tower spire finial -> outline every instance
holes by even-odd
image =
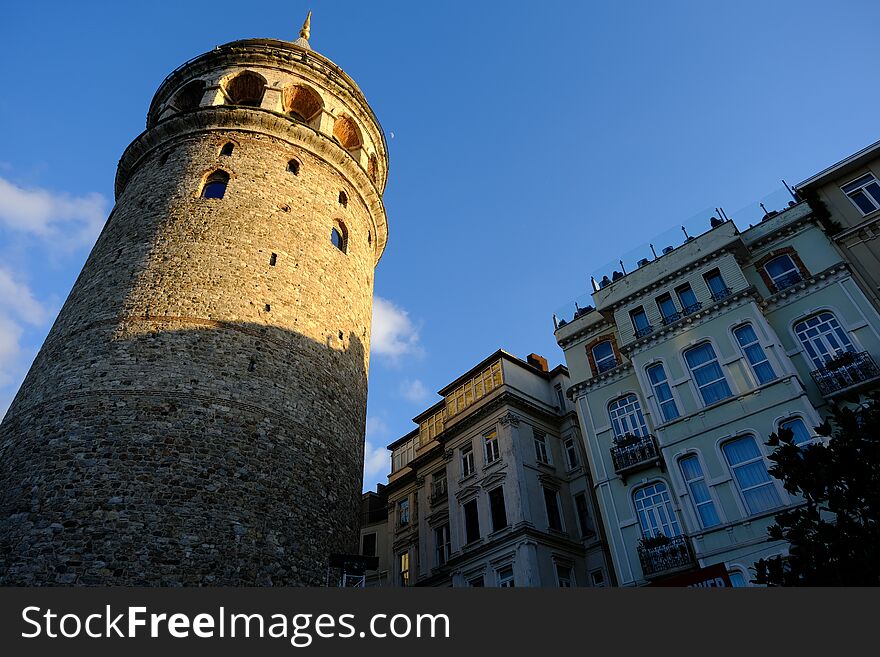
[[[307,16],[299,33],[300,37],[306,40],[310,39],[310,28],[311,10],[308,10]]]

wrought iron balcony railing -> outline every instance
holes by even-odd
[[[722,300],[730,296],[732,292],[730,288],[725,286],[725,287],[711,293],[711,297],[713,301],[717,302]]]
[[[802,281],[803,277],[800,272],[793,271],[773,281],[777,291],[782,291]]]
[[[681,314],[682,316],[686,316],[694,313],[698,311],[702,308],[702,302],[696,302],[683,308]]]
[[[870,381],[880,378],[880,370],[868,352],[846,352],[827,362],[825,366],[810,373],[823,396],[832,396]]]
[[[654,327],[651,325],[647,325],[640,328],[635,329],[635,337],[640,338],[646,336],[654,331]]]
[[[620,364],[616,358],[610,358],[600,362],[596,364],[597,372],[600,374],[610,370],[616,367]]]
[[[688,539],[684,536],[660,537],[653,539],[648,539],[637,547],[642,570],[646,578],[656,577],[670,571],[690,567],[695,563]]]
[[[610,450],[616,474],[620,474],[633,471],[652,466],[659,463],[660,457],[654,437],[650,435],[646,436],[638,436],[628,435],[616,439]]]
[[[662,320],[663,325],[668,325],[682,318],[682,313],[678,312],[674,312],[663,316],[661,322]]]

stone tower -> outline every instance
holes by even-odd
[[[382,195],[387,175],[387,148],[380,125],[356,83],[335,64],[309,47],[309,19],[295,42],[261,39],[235,41],[188,61],[165,78],[151,103],[146,128],[121,155],[115,185],[116,205],[0,428],[0,584],[222,585],[322,585],[330,552],[357,552],[374,269],[386,245],[387,227]]]

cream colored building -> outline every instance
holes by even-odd
[[[564,365],[548,371],[546,360],[533,354],[525,361],[500,350],[439,391],[443,399],[414,418],[419,427],[388,446],[392,453],[392,469],[387,486],[364,497],[387,496],[387,522],[383,524],[378,515],[362,529],[362,544],[378,546],[381,572],[370,574],[369,583],[397,586],[515,587],[532,586],[606,586],[614,582],[600,524],[597,520],[592,483],[573,405],[563,395],[571,383]]]
[[[592,295],[592,305],[557,321],[555,337],[564,351],[573,384],[568,391],[576,406],[618,582],[625,586],[655,582],[721,564],[735,585],[746,585],[758,558],[786,553],[787,545],[767,541],[767,529],[778,512],[798,504],[767,471],[767,437],[783,425],[793,430],[798,441],[817,440],[812,430],[828,411],[829,403],[875,387],[880,377],[880,318],[808,204],[793,202],[781,212],[770,212],[756,225],[741,232],[732,221],[706,221],[705,232],[640,263],[637,269],[601,281]]]

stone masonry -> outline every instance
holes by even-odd
[[[381,193],[388,170],[383,132],[357,86],[330,61],[307,48],[282,41],[251,40],[230,43],[191,61],[170,75],[155,95],[146,130],[128,147],[119,164],[116,206],[0,428],[0,583],[30,585],[322,585],[329,553],[357,551],[374,268],[388,238]],[[243,70],[255,70],[267,81],[259,104],[236,105],[223,86]],[[302,83],[319,96],[322,109],[309,121],[284,110],[284,87]],[[219,170],[230,176],[224,198],[201,198],[205,177]],[[333,135],[333,119],[342,116],[359,131],[359,143],[346,149]],[[174,99],[194,79],[205,91],[196,108],[179,109]],[[334,226],[345,236],[344,251],[330,242]]]

